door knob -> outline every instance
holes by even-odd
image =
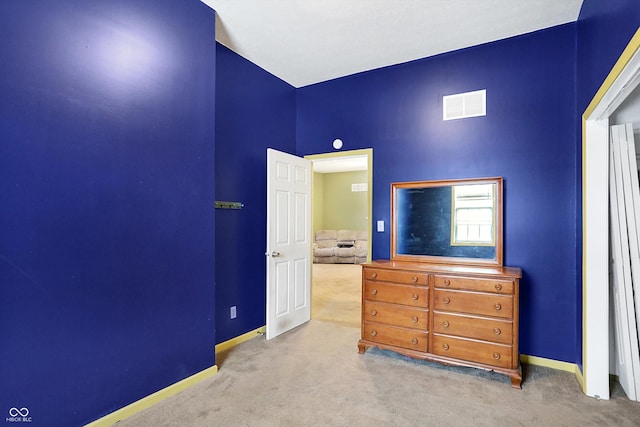
[[[273,251],[270,253],[265,253],[266,256],[277,257],[278,257],[282,254],[279,253],[281,252]]]

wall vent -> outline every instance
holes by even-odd
[[[443,99],[443,120],[451,120],[471,117],[486,116],[486,90],[479,90],[470,92],[444,96]]]
[[[351,191],[354,192],[364,192],[368,191],[368,184],[366,183],[355,183],[351,185]]]

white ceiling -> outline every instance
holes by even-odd
[[[250,61],[295,87],[300,87],[373,69],[405,62],[530,32],[577,20],[583,0],[201,0],[216,11],[216,40]]]
[[[313,167],[313,171],[319,173],[330,173],[354,171],[362,171],[368,169],[368,155],[356,155],[352,156],[346,155],[346,156],[335,158],[312,159]]]

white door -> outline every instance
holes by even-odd
[[[311,161],[271,149],[267,149],[267,281],[266,338],[271,339],[310,320],[311,305],[310,290],[311,232],[310,228],[311,210]]]
[[[610,220],[612,289],[613,295],[615,344],[615,367],[621,384],[629,399],[637,401],[637,392],[636,381],[640,376],[640,358],[637,333],[637,325],[633,299],[633,284],[631,272],[631,266],[628,221],[626,205],[630,194],[625,194],[622,166],[623,158],[621,151],[624,141],[620,141],[620,128],[612,125],[611,130],[610,172],[610,199],[611,215]]]

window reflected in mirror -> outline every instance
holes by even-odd
[[[457,185],[452,187],[452,221],[451,225],[452,229],[452,245],[466,245],[470,246],[481,245],[488,245],[493,246],[495,242],[494,224],[495,200],[495,184],[478,184],[474,185]]]

